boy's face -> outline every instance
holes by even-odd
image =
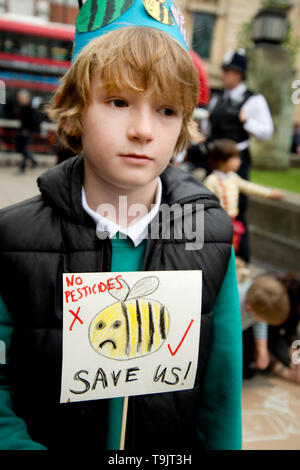
[[[99,183],[103,182],[116,192],[144,187],[144,192],[153,187],[153,183],[158,175],[163,172],[171,158],[181,130],[183,121],[181,109],[175,108],[167,101],[161,101],[149,94],[141,94],[129,89],[115,90],[108,93],[97,79],[93,79],[91,91],[92,101],[83,114],[82,122],[83,126],[82,144],[86,173]]]

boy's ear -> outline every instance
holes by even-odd
[[[68,119],[64,119],[63,121],[62,119],[62,124],[61,126],[63,129],[65,133],[70,135],[71,125],[70,126],[70,121]]]
[[[79,126],[76,118],[75,117],[71,117],[69,118],[65,118],[62,122],[61,126],[66,134],[72,136],[77,136],[80,134],[79,130],[80,126]]]
[[[72,135],[71,132],[72,127],[70,121],[71,120],[66,119],[65,118],[62,122],[61,126],[64,132],[69,135]]]

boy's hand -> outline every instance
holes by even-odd
[[[272,199],[281,199],[285,196],[284,195],[280,190],[271,190],[270,196],[268,196]]]
[[[270,360],[270,358],[268,350],[259,350],[257,351],[256,352],[256,358],[255,365],[256,369],[263,370],[264,370],[268,367]]]
[[[265,370],[268,366],[270,362],[270,357],[268,349],[267,341],[264,337],[259,339],[255,339],[255,367],[260,370]]]
[[[285,379],[293,382],[300,383],[300,365],[291,363],[289,367],[285,366],[285,365],[278,362],[274,365],[273,372],[274,372],[281,377]]]
[[[291,363],[288,369],[288,379],[297,383],[300,383],[300,365]]]

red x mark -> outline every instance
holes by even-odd
[[[74,317],[73,321],[69,328],[69,331],[71,331],[74,324],[77,319],[82,325],[83,323],[83,321],[78,317],[80,308],[79,306],[75,314],[72,310],[69,310],[69,314],[70,312]]]

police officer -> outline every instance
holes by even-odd
[[[264,97],[260,94],[255,94],[247,88],[244,82],[246,78],[247,61],[244,49],[238,49],[237,51],[227,53],[224,58],[221,77],[223,89],[218,95],[213,95],[209,105],[209,117],[205,130],[208,137],[209,141],[222,138],[231,139],[235,141],[240,152],[242,163],[238,173],[243,178],[248,180],[251,160],[249,152],[249,139],[251,135],[262,140],[266,140],[270,139],[273,133],[273,125],[271,116],[268,105]],[[238,255],[249,263],[249,250],[248,235],[247,230],[245,234],[242,238],[240,249]],[[237,218],[247,226],[245,218],[245,213],[247,205],[247,197],[241,194],[239,205],[239,215]]]

